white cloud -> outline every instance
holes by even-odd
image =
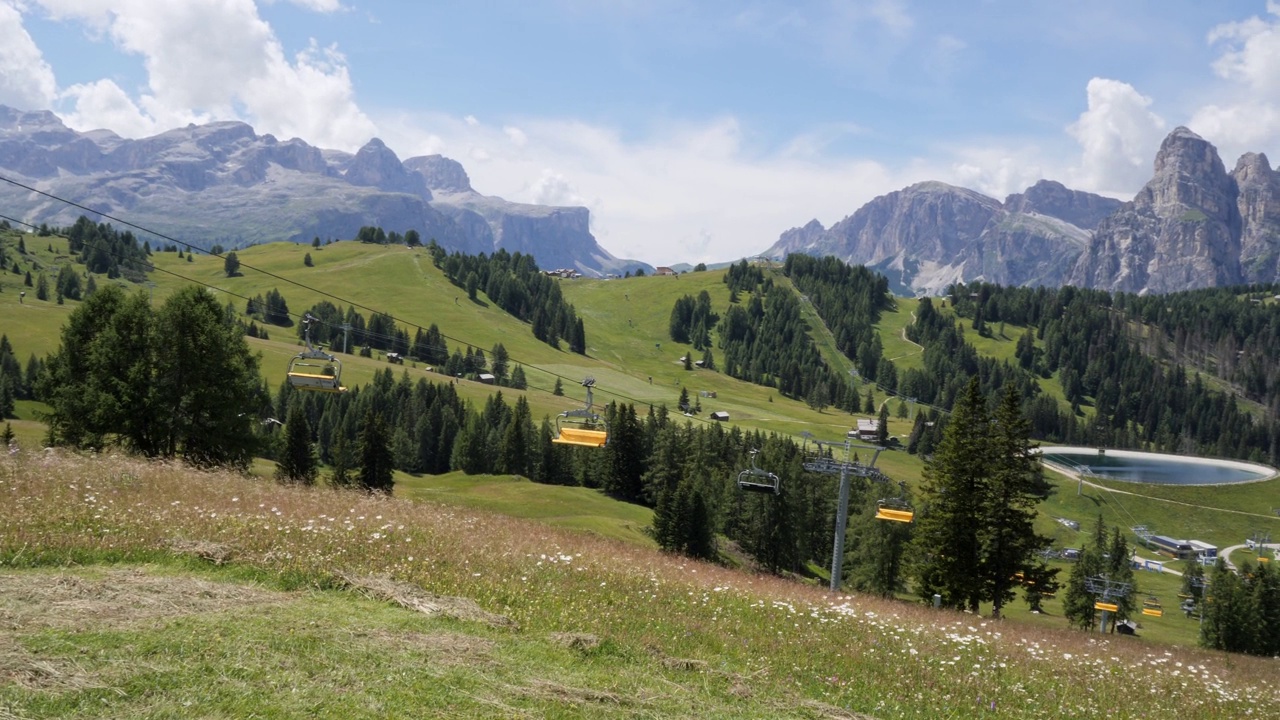
[[[346,9],[339,0],[287,0],[292,4],[313,11],[323,13],[331,13]]]
[[[957,185],[975,190],[998,200],[1003,201],[1009,194],[1023,191],[1038,181],[1049,176],[1041,161],[1041,151],[1036,147],[1014,147],[993,145],[954,148],[949,154],[955,158],[950,168],[949,181]]]
[[[899,36],[904,36],[909,33],[916,23],[901,0],[877,0],[871,4],[868,13],[875,19],[888,31]]]
[[[523,131],[520,128],[512,126],[507,126],[503,128],[504,132],[514,146],[521,147],[527,143],[527,137]]]
[[[1280,3],[1267,2],[1267,11],[1271,17],[1263,18],[1255,17],[1242,21],[1219,25],[1209,32],[1207,40],[1211,45],[1221,47],[1221,54],[1212,64],[1213,71],[1228,84],[1218,90],[1218,96],[1195,111],[1189,124],[1191,128],[1216,145],[1229,167],[1232,159],[1247,151],[1263,149],[1280,141],[1280,43]]]
[[[335,48],[310,46],[289,59],[270,26],[260,18],[253,0],[185,0],[181,2],[153,2],[149,0],[37,0],[54,19],[82,22],[127,53],[142,57],[147,76],[147,86],[132,103],[132,111],[120,103],[130,96],[108,79],[76,86],[65,93],[76,105],[65,117],[77,127],[98,127],[123,118],[130,118],[129,127],[163,129],[194,121],[241,119],[252,123],[257,130],[286,137],[299,136],[322,146],[354,150],[375,133],[374,126],[357,106],[345,59]],[[320,11],[334,3],[312,2],[307,5]]]
[[[561,174],[551,169],[545,169],[540,176],[532,185],[527,193],[531,202],[537,204],[557,206],[579,206],[586,205],[587,201],[578,193],[577,189]]]
[[[8,2],[0,0],[0,103],[23,109],[49,109],[56,95],[56,81],[53,71],[23,24],[19,10]]]
[[[74,84],[60,93],[60,97],[73,100],[75,110],[61,116],[68,126],[81,129],[107,128],[125,137],[137,137],[151,135],[168,128],[158,128],[155,121],[144,113],[114,81],[104,79],[90,83]]]
[[[1149,110],[1152,99],[1143,95],[1126,82],[1094,77],[1087,85],[1087,109],[1067,130],[1083,149],[1080,164],[1068,171],[1067,184],[1077,188],[1106,194],[1121,195],[1132,192],[1150,178],[1153,158],[1165,131],[1166,121]]]
[[[816,217],[829,226],[876,196],[918,180],[951,177],[949,168],[919,164],[894,172],[875,162],[788,154],[786,144],[782,152],[758,155],[744,149],[739,121],[731,116],[690,123],[669,123],[640,141],[626,138],[615,129],[568,119],[520,119],[519,126],[527,139],[524,147],[512,148],[504,128],[468,122],[464,117],[433,114],[377,118],[384,139],[401,157],[436,152],[463,161],[477,191],[519,202],[587,206],[593,214],[592,230],[601,244],[615,255],[663,265],[680,262],[719,261],[757,254],[771,245],[782,231]],[[484,163],[469,160],[480,147],[488,150]]]
[[[1252,90],[1274,96],[1280,88],[1276,83],[1280,78],[1280,38],[1275,23],[1258,17],[1254,17],[1246,20],[1217,26],[1208,33],[1208,43],[1226,45],[1225,51],[1213,64],[1214,71],[1223,78],[1243,83]],[[1275,15],[1280,13],[1275,2],[1268,2],[1268,12]]]

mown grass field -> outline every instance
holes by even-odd
[[[284,486],[232,474],[201,472],[109,455],[94,457],[26,451],[0,459],[0,701],[4,717],[377,717],[1022,718],[1275,717],[1280,698],[1269,679],[1274,661],[988,619],[853,595],[834,595],[792,582],[674,558],[622,541],[438,502]]]

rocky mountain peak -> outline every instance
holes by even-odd
[[[1269,182],[1273,171],[1265,154],[1261,153],[1248,152],[1240,157],[1235,168],[1231,174],[1240,186],[1257,182]]]
[[[1010,213],[1039,214],[1059,219],[1083,229],[1092,230],[1106,217],[1115,212],[1122,205],[1121,201],[1085,192],[1072,190],[1058,182],[1050,180],[1040,180],[1024,192],[1009,195],[1004,202],[1004,209]]]
[[[473,191],[467,173],[461,164],[456,161],[438,154],[413,157],[404,161],[404,166],[410,171],[419,173],[425,180],[427,187],[438,193],[461,193]]]
[[[373,138],[360,148],[346,169],[344,177],[351,185],[374,187],[388,191],[409,193],[428,199],[432,196],[421,176],[407,171],[394,152],[378,138]]]
[[[1241,255],[1242,220],[1237,180],[1227,173],[1215,147],[1185,127],[1178,127],[1165,138],[1155,159],[1153,177],[1131,202],[1099,226],[1069,279],[1072,284],[1134,293],[1169,292],[1242,282]]]
[[[1178,126],[1163,141],[1155,159],[1154,170],[1157,177],[1163,174],[1178,171],[1196,174],[1203,172],[1211,172],[1226,173],[1223,164],[1214,146],[1186,127]]]

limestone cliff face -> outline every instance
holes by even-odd
[[[448,249],[474,253],[506,249],[531,254],[542,267],[573,267],[588,275],[651,268],[640,262],[619,260],[600,247],[591,233],[588,210],[512,203],[475,192],[461,164],[437,155],[401,161],[380,139],[372,139],[354,154],[316,148],[297,138],[282,142],[270,135],[259,135],[245,122],[220,122],[174,129],[148,138],[125,139],[105,129],[82,133],[69,129],[52,112],[22,112],[0,105],[0,170],[15,180],[206,248],[215,243],[230,247],[282,240],[310,242],[313,237],[351,239],[363,225],[376,225],[403,233],[411,228]],[[30,222],[69,226],[83,211],[0,182],[0,203]]]
[[[1265,155],[1257,153],[1247,153],[1241,157],[1232,173],[1238,191],[1237,206],[1241,221],[1240,253],[1241,257],[1241,273],[1245,282],[1275,282],[1280,276],[1280,175],[1272,170]]]
[[[1093,230],[1104,219],[1114,213],[1122,205],[1121,201],[1087,192],[1072,190],[1055,181],[1041,180],[1024,192],[1008,196],[1004,203],[1004,210],[1016,214],[1037,214],[1059,219],[1082,229]]]
[[[1242,217],[1236,178],[1227,174],[1215,148],[1190,130],[1178,127],[1164,140],[1155,161],[1154,176],[1132,201],[1100,224],[1067,281],[1080,286],[1137,293],[1160,293],[1240,283],[1243,279],[1241,268]]]
[[[1129,203],[1073,190],[1053,181],[1042,181],[1000,203],[975,192],[938,183],[921,183],[873,200],[829,229],[816,222],[786,231],[765,254],[779,257],[791,252],[836,255],[850,262],[869,265],[887,274],[900,292],[940,293],[949,282],[978,280],[1017,285],[1071,285],[1135,293],[1161,293],[1232,284],[1280,282],[1280,175],[1262,154],[1246,153],[1228,174],[1214,146],[1187,128],[1178,127],[1164,140],[1155,159],[1152,178]]]
[[[936,182],[923,182],[875,199],[827,230],[816,221],[785,232],[765,254],[778,257],[791,252],[835,255],[851,263],[868,265],[888,275],[897,292],[937,294],[955,281],[981,280],[1006,284],[1059,285],[1084,246],[1090,226],[1120,203],[1100,196],[1069,190],[1057,183],[1043,182],[1003,202],[970,190]]]

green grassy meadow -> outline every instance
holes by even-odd
[[[416,500],[281,485],[231,473],[201,472],[109,454],[89,458],[53,450],[0,457],[0,701],[0,718],[330,717],[703,718],[1176,718],[1275,717],[1278,694],[1267,678],[1274,661],[1165,644],[1191,620],[1170,614],[1145,623],[1139,637],[1105,636],[1053,627],[1053,616],[1001,621],[853,594],[830,594],[816,587],[669,556],[627,541],[455,504],[441,496]]]
[[[1138,588],[1165,601],[1165,617],[1143,619],[1142,638],[1119,641],[1066,632],[1056,599],[1038,616],[1017,601],[999,626],[971,617],[922,613],[915,605],[824,594],[798,583],[747,575],[660,555],[645,531],[652,513],[588,489],[539,485],[512,477],[396,476],[396,498],[378,501],[325,490],[283,489],[269,482],[271,463],[255,462],[252,479],[219,476],[224,488],[202,486],[203,500],[178,489],[191,481],[175,469],[112,465],[126,460],[59,460],[61,471],[94,485],[93,504],[42,483],[49,478],[24,451],[0,491],[34,505],[0,502],[0,575],[11,570],[34,582],[75,583],[99,573],[159,574],[289,594],[260,621],[236,627],[238,614],[168,618],[131,643],[136,627],[98,632],[62,627],[0,637],[0,717],[53,716],[177,716],[188,695],[212,716],[242,716],[249,703],[265,702],[265,715],[365,715],[358,708],[385,687],[387,699],[371,717],[424,711],[444,716],[571,717],[628,716],[784,717],[1138,717],[1224,717],[1251,707],[1251,661],[1194,651],[1198,627],[1176,610],[1177,577],[1139,572]],[[669,313],[678,297],[707,290],[717,308],[729,304],[722,271],[611,280],[562,280],[563,292],[585,322],[588,356],[551,349],[481,294],[475,303],[443,277],[424,249],[340,242],[318,248],[277,243],[239,250],[241,276],[226,278],[221,258],[157,253],[147,291],[159,302],[188,282],[201,282],[243,311],[245,299],[278,288],[296,315],[323,299],[388,313],[410,331],[437,323],[453,348],[468,345],[486,351],[500,341],[527,373],[535,418],[581,405],[581,377],[596,377],[595,401],[674,406],[682,387],[701,402],[703,412],[727,410],[731,426],[840,440],[855,419],[842,411],[822,411],[710,370],[684,370],[678,358],[694,350],[667,337]],[[1103,489],[1053,475],[1056,492],[1042,504],[1039,528],[1059,546],[1080,547],[1099,514],[1108,526],[1145,524],[1158,532],[1231,546],[1260,530],[1280,538],[1280,480],[1216,488],[1108,484]],[[464,596],[519,623],[519,634],[389,606],[332,580],[338,570],[387,575],[435,593]],[[56,350],[61,325],[76,303],[17,299],[23,277],[0,272],[0,326],[21,361]],[[901,335],[919,301],[900,297],[877,325],[886,353],[900,368],[921,367],[920,349]],[[300,343],[295,328],[268,327],[270,340],[249,339],[270,387],[278,387]],[[363,385],[381,368],[435,381],[446,379],[420,366],[389,366],[382,357],[342,355],[345,385]],[[237,547],[233,567],[209,567],[172,548],[176,538]],[[21,400],[11,424],[23,449],[41,446],[40,404]],[[891,477],[916,486],[924,466],[920,457],[890,450],[877,463]],[[1231,697],[1154,660],[1174,651],[1191,666],[1212,667]],[[994,338],[965,335],[984,354],[1010,358],[1024,328],[1009,326]],[[37,675],[36,662],[82,664],[89,679],[61,682]],[[35,238],[23,262],[57,275],[59,237],[51,253]],[[1106,668],[1103,692],[1083,693],[1097,674],[1060,660],[1066,653]],[[425,555],[381,540],[402,532],[436,543]],[[5,685],[5,651],[20,646],[24,681]],[[413,637],[449,637],[443,648],[381,642],[405,632]],[[233,689],[204,689],[198,677],[225,665]],[[495,388],[462,380],[458,392],[477,405]],[[124,476],[153,476],[155,499],[140,498]],[[835,344],[814,313],[810,331],[828,358]],[[593,558],[587,571],[549,563],[559,553]],[[1152,678],[1165,695],[1132,697],[1124,689]],[[595,636],[588,649],[562,643],[564,632]],[[377,506],[347,530],[345,508]],[[26,514],[55,500],[69,505],[45,518]],[[890,433],[905,438],[911,421],[890,415]],[[370,519],[384,511],[400,518],[390,532]],[[334,667],[296,660],[298,653],[317,653]],[[1045,379],[1042,388],[1065,403],[1056,379]],[[228,505],[227,488],[258,505]],[[965,700],[979,695],[997,703],[992,711]],[[1066,529],[1057,517],[1080,521],[1084,534]],[[286,687],[303,688],[300,698],[285,698]],[[177,652],[173,663],[144,659]],[[567,396],[550,393],[558,376]],[[461,652],[461,666],[441,658]]]

